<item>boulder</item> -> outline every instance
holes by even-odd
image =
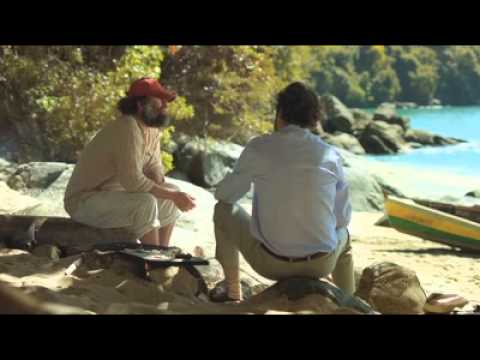
[[[21,212],[22,215],[41,216],[48,216],[69,217],[68,213],[65,210],[63,201],[66,188],[73,171],[75,165],[63,164],[64,168],[54,181],[44,189],[35,189],[32,191],[26,190],[27,193],[31,193],[40,203],[40,205],[32,208],[26,209]]]
[[[344,173],[350,188],[350,197],[353,210],[358,211],[383,211],[384,199],[383,192],[386,191],[400,197],[405,197],[402,191],[396,187],[391,185],[384,177],[383,170],[379,169],[375,161],[366,158],[346,151],[342,149],[337,149],[342,157],[344,166]]]
[[[319,100],[324,113],[322,115],[325,121],[324,126],[324,130],[328,132],[332,133],[336,131],[353,134],[355,120],[352,113],[339,99],[334,96],[330,95],[324,95],[319,98]]]
[[[426,293],[423,289],[415,272],[399,265],[391,263],[385,262],[373,265],[364,269],[355,295],[361,298],[371,305],[376,310],[383,314],[424,314],[423,309],[427,299]]]
[[[10,177],[16,172],[16,165],[7,161],[4,159],[0,158],[0,181],[5,182],[7,182]]]
[[[329,144],[333,145],[340,148],[347,150],[355,154],[359,154],[360,155],[365,154],[365,151],[357,139],[352,135],[346,133],[342,133],[336,132],[335,134],[331,134],[325,133],[322,139]]]
[[[18,166],[15,172],[8,182],[9,186],[16,190],[34,189],[38,189],[42,190],[45,189],[55,181],[62,173],[62,172],[68,168],[68,164],[55,162],[33,162],[24,164]]]
[[[219,183],[225,176],[233,168],[243,149],[240,145],[222,142],[208,141],[196,138],[192,138],[186,143],[179,143],[177,151],[174,154],[174,163],[175,169],[187,175],[190,181],[197,185],[208,188],[213,187]],[[187,141],[183,137],[181,141]]]
[[[426,146],[439,146],[452,145],[465,142],[464,140],[448,137],[443,137],[423,130],[413,129],[408,129],[405,134],[405,140],[413,143],[417,143]]]
[[[410,126],[410,121],[408,118],[400,116],[396,113],[396,109],[395,105],[391,104],[383,104],[376,110],[373,116],[373,121],[381,121],[385,122],[389,124],[395,124],[401,126],[405,132]]]
[[[361,144],[367,153],[378,154],[391,154],[399,152],[405,145],[405,142],[403,138],[404,132],[403,128],[399,125],[391,124],[381,121],[375,121],[368,125],[359,140]]]
[[[370,306],[360,299],[347,294],[328,281],[298,277],[282,280],[270,287],[246,300],[244,306],[254,308],[256,313],[260,312],[275,311],[301,313],[326,314],[334,314],[340,312],[354,314],[374,314],[375,312]]]
[[[350,193],[350,199],[353,211],[381,211],[383,208],[384,199],[383,195],[382,188],[373,175],[369,173],[368,169],[364,169],[356,167],[346,167],[344,173],[345,171],[346,180],[349,185]]]
[[[11,189],[6,183],[0,181],[0,199],[1,197],[0,206],[0,214],[12,214],[20,212],[26,209],[34,207],[40,205],[40,201],[37,200],[27,195],[24,195],[16,191]]]
[[[361,134],[366,128],[373,120],[373,116],[369,113],[365,111],[358,109],[352,109],[351,111],[353,116],[355,120],[353,130],[353,135],[357,137],[359,137]]]

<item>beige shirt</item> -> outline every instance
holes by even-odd
[[[130,192],[149,192],[155,183],[146,177],[144,173],[163,173],[160,148],[160,129],[147,127],[133,117],[123,116],[109,123],[91,140],[83,151],[68,183],[64,199],[65,209],[70,213],[74,212],[79,202],[92,192],[114,190],[122,190]]]

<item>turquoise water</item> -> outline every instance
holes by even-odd
[[[398,110],[399,114],[410,118],[412,128],[424,130],[444,136],[453,137],[463,139],[468,141],[468,143],[444,147],[430,147],[413,150],[403,154],[384,156],[371,156],[371,157],[384,162],[395,164],[408,165],[418,167],[425,171],[432,170],[446,170],[454,174],[470,176],[480,176],[480,107],[447,107],[440,109],[418,109]]]

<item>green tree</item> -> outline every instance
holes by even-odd
[[[187,102],[193,106],[194,116],[190,119],[176,123],[176,128],[187,134],[226,139],[241,143],[245,143],[251,136],[268,131],[272,126],[272,113],[273,97],[279,89],[281,82],[276,75],[273,60],[274,48],[265,46],[184,46],[174,55],[169,55],[162,65],[162,81],[186,98]]]

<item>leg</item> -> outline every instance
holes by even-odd
[[[255,268],[256,260],[256,255],[260,254],[260,244],[250,233],[250,216],[239,206],[218,202],[215,207],[214,220],[216,247],[216,257],[222,266],[225,274],[225,278],[227,285],[228,295],[231,299],[238,300],[242,298],[240,282],[239,259],[239,250],[243,254],[246,260]]]
[[[335,268],[332,274],[333,280],[336,285],[347,293],[351,295],[355,292],[355,286],[354,271],[352,251],[350,237],[346,229],[342,229],[338,232],[339,236],[339,241],[340,253],[336,263]]]
[[[132,241],[139,239],[149,244],[158,244],[158,234],[156,229],[160,226],[158,219],[158,208],[156,200],[153,195],[146,193],[130,193],[122,191],[112,191],[110,192],[100,192],[94,193],[81,203],[79,207],[73,215],[72,213],[72,219],[80,223],[99,228],[125,228],[128,232],[132,234]]]
[[[158,245],[168,247],[169,245],[173,230],[175,226],[175,222],[168,225],[161,227],[158,231]]]
[[[147,245],[153,245],[158,246],[159,244],[159,230],[155,229],[153,229],[141,237],[140,242]]]
[[[158,218],[161,227],[158,231],[158,235],[159,241],[158,245],[168,247],[170,243],[171,237],[177,220],[180,216],[180,212],[173,202],[171,200],[161,199],[157,199],[158,210]]]

